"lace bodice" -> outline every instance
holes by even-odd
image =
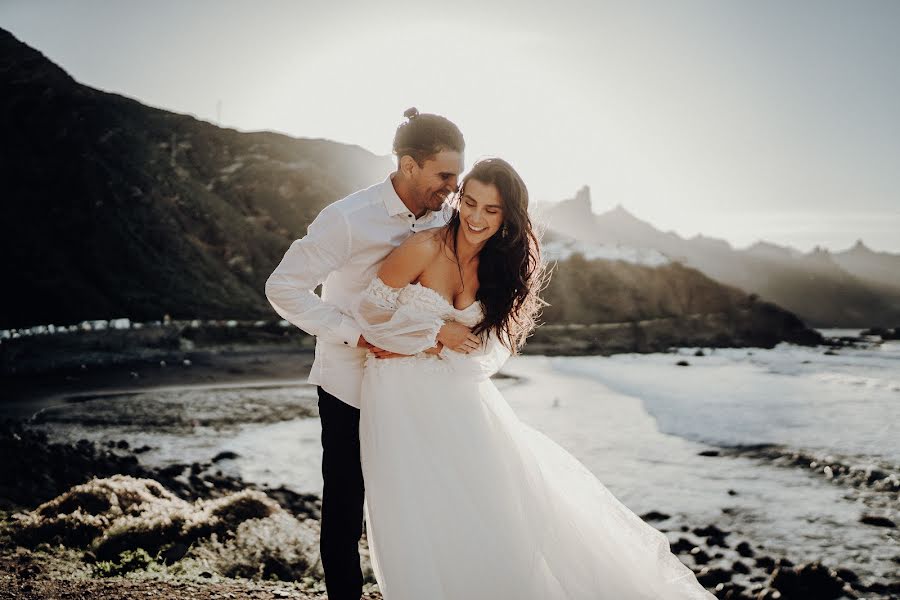
[[[463,309],[458,309],[451,305],[441,294],[434,290],[417,283],[413,283],[401,288],[397,295],[397,305],[411,305],[420,310],[432,313],[444,320],[453,320],[470,327],[476,325],[483,317],[483,311],[480,301],[476,301]]]
[[[378,347],[400,354],[411,355],[409,359],[395,358],[372,362],[397,366],[421,359],[444,364],[444,368],[452,368],[460,374],[478,380],[486,378],[497,371],[509,355],[509,351],[501,344],[495,335],[489,335],[479,349],[468,353],[458,353],[446,348],[441,349],[440,355],[422,353],[436,345],[437,334],[446,321],[452,320],[472,328],[483,319],[483,306],[479,300],[462,309],[458,309],[436,291],[417,283],[409,284],[401,288],[393,288],[387,285],[379,278],[375,277],[362,295],[354,314],[366,340]]]

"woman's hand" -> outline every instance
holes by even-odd
[[[471,328],[453,321],[447,321],[440,330],[437,336],[437,341],[441,343],[448,348],[454,351],[462,353],[467,353],[476,350],[480,347],[481,341],[479,337],[471,333]]]

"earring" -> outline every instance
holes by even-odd
[[[506,224],[504,223],[501,230],[501,236],[502,238],[506,238],[508,234],[508,229]]]

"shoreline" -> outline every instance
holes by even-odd
[[[219,573],[205,571],[172,576],[172,571],[162,567],[136,569],[124,576],[100,577],[92,573],[97,559],[90,550],[44,543],[30,545],[9,532],[13,513],[36,508],[29,506],[7,506],[0,513],[0,594],[11,592],[22,598],[109,598],[152,591],[160,598],[181,600],[226,597],[251,599],[288,598],[299,600],[317,600],[325,597],[319,581],[266,581],[223,576]],[[670,536],[670,548],[697,576],[701,583],[720,598],[738,600],[762,597],[763,590],[779,590],[782,598],[836,597],[835,591],[874,593],[896,591],[890,584],[861,585],[852,571],[838,566],[825,566],[817,561],[803,562],[772,554],[761,545],[742,538],[714,521],[665,527],[671,516],[660,510],[651,510],[638,516]],[[188,485],[175,483],[181,476],[165,469],[144,469],[135,454],[129,451],[112,453],[91,444],[77,448],[41,442],[41,436],[7,424],[0,431],[0,441],[9,449],[10,433],[16,433],[33,461],[35,451],[45,453],[43,464],[49,464],[72,452],[78,452],[85,460],[75,468],[85,472],[85,465],[92,465],[97,470],[127,471],[134,476],[158,481],[184,498],[224,497],[246,490],[261,490],[297,518],[318,521],[319,498],[299,496],[286,489],[265,489],[242,481],[238,478],[217,476],[211,473],[214,462],[190,466]],[[366,600],[381,600],[370,576]],[[801,589],[817,595],[791,595],[790,589]],[[83,508],[69,506],[72,511]]]
[[[842,590],[850,597],[887,598],[900,591],[900,583],[887,581],[862,583],[853,571],[843,566],[774,553],[764,541],[743,539],[726,514],[692,523],[669,518],[663,502],[654,508],[637,514],[670,537],[671,548],[697,575],[701,582],[720,598],[751,599],[778,589],[782,599],[821,597],[839,598],[836,592]],[[313,356],[308,349],[286,349],[282,346],[232,349],[208,354],[193,353],[191,366],[144,364],[133,378],[130,364],[83,370],[73,375],[43,378],[39,391],[0,405],[2,412],[18,404],[22,407],[84,401],[90,398],[171,389],[230,389],[259,386],[272,387],[297,384],[296,371],[308,372]],[[115,597],[152,590],[164,598],[211,598],[231,593],[236,598],[274,598],[323,599],[323,592],[306,590],[286,582],[271,584],[249,580],[220,579],[218,575],[204,580],[158,580],[153,573],[130,575],[126,578],[84,578],[84,556],[57,553],[53,548],[28,548],[14,544],[0,546],[0,593],[6,584],[26,598],[57,598],[62,590],[73,590],[87,598]],[[263,490],[286,507],[299,506],[295,491],[266,489],[236,478],[216,476],[215,457],[182,467],[179,473],[141,467],[139,452],[115,448],[124,468],[111,467],[108,471],[143,474],[180,490],[180,494],[216,492],[231,493],[247,489]],[[15,462],[34,461],[34,452],[48,452],[46,442],[24,453],[10,455]],[[28,476],[40,478],[47,474],[38,466]],[[47,462],[66,463],[65,453]],[[68,565],[69,574],[52,565]],[[305,498],[307,508],[319,500]],[[10,436],[0,436],[0,442],[9,443]],[[379,595],[370,593],[366,599],[377,600]],[[74,445],[65,452],[81,452]],[[717,504],[725,514],[727,503]],[[23,385],[37,378],[22,378]],[[307,518],[315,518],[314,511],[307,513]],[[507,375],[517,376],[515,367]],[[509,386],[510,393],[520,385]]]
[[[175,385],[247,383],[255,380],[287,381],[305,378],[314,359],[314,338],[295,330],[276,339],[265,330],[230,328],[215,332],[228,338],[187,345],[178,330],[167,332],[165,344],[131,339],[132,334],[146,335],[146,331],[109,331],[81,333],[93,337],[57,348],[38,337],[25,339],[32,347],[18,353],[10,351],[10,340],[0,344],[0,413],[19,402],[51,402],[57,397],[115,390],[139,390]],[[528,342],[521,353],[526,356],[606,356],[631,353],[670,353],[681,347],[722,348],[765,348],[757,345],[720,345],[711,340],[691,340],[696,344],[681,344],[675,339],[651,345],[642,343],[635,347],[616,338],[604,347],[597,343],[596,336],[611,334],[610,325],[596,326],[543,326]],[[855,337],[842,336],[826,338],[819,346],[834,350],[877,343],[862,336]],[[58,337],[72,336],[67,342],[73,341],[77,333]]]
[[[106,394],[116,391],[134,392],[163,387],[179,387],[189,385],[223,385],[244,384],[256,381],[289,382],[305,379],[314,359],[312,349],[276,346],[272,347],[230,348],[212,351],[182,353],[166,359],[137,361],[122,364],[100,365],[75,369],[62,369],[33,374],[8,375],[0,377],[3,387],[3,395],[0,401],[0,414],[18,403],[53,403],[66,397],[90,394]]]

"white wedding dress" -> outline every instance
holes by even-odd
[[[620,503],[594,475],[556,443],[519,420],[489,378],[509,355],[493,335],[478,354],[463,355],[444,349],[440,357],[419,353],[435,344],[437,331],[446,319],[472,326],[482,319],[480,302],[459,311],[433,290],[414,283],[396,290],[376,278],[368,287],[355,314],[368,341],[385,349],[416,356],[386,359],[367,358],[363,382],[360,432],[362,464],[365,482],[367,535],[375,574],[385,600],[624,600],[715,599],[698,582],[692,571],[670,552],[667,538]]]

